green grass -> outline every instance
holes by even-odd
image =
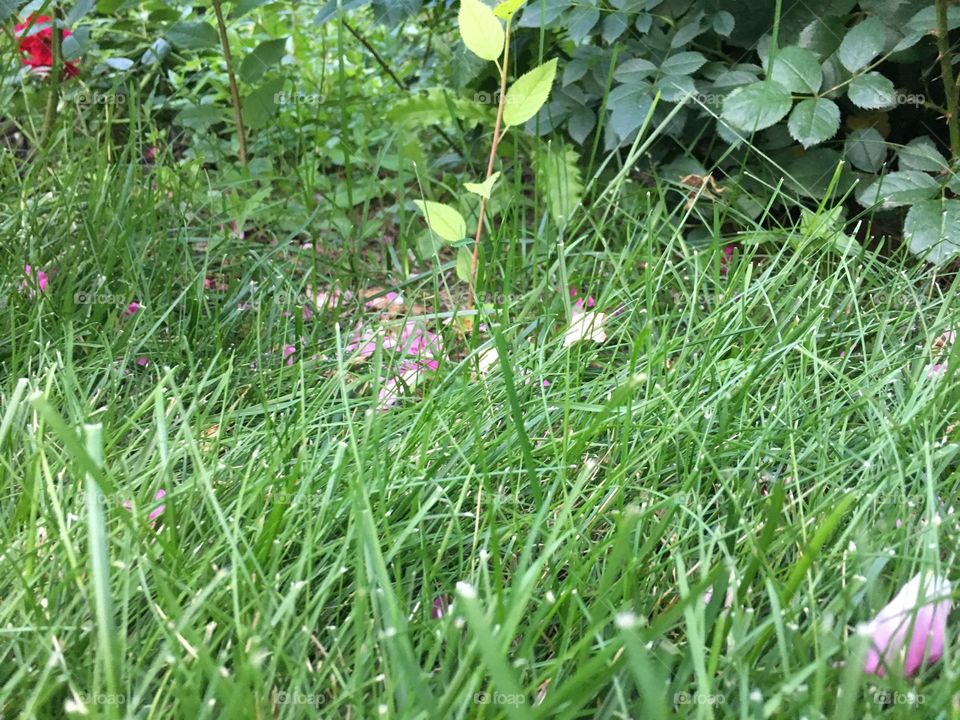
[[[916,680],[864,678],[855,662],[863,648],[855,633],[921,567],[957,578],[957,387],[952,377],[927,378],[933,338],[958,325],[956,289],[900,254],[837,255],[820,242],[740,247],[724,273],[719,232],[697,252],[681,239],[682,195],[620,179],[564,234],[508,216],[492,239],[485,291],[497,300],[474,347],[455,335],[445,289],[453,284],[450,258],[412,273],[374,272],[376,245],[359,254],[346,239],[333,259],[299,247],[297,232],[263,243],[230,235],[231,213],[217,180],[131,163],[110,164],[93,151],[52,175],[39,162],[4,180],[0,234],[4,285],[0,430],[0,717],[62,717],[66,708],[99,717],[603,718],[958,717],[956,650]],[[434,373],[387,412],[377,409],[377,390],[396,368],[386,351],[361,364],[345,348],[357,322],[377,323],[376,314],[355,300],[304,321],[297,308],[307,288],[399,289],[445,337],[448,356]],[[567,285],[584,287],[608,313],[606,343],[562,346],[570,309]],[[56,270],[46,293],[34,298],[18,288],[25,263]],[[488,347],[501,347],[501,363],[478,378],[476,357]],[[156,530],[145,520],[161,487],[168,495]],[[430,616],[436,597],[455,597],[453,611],[438,621]],[[918,692],[924,708],[877,702],[882,693],[900,701]],[[304,349],[288,367],[281,348],[300,337]],[[229,287],[220,293],[204,290],[204,278],[217,274]],[[146,308],[125,320],[121,308],[135,298]],[[74,294],[98,295],[105,303],[79,304]],[[420,232],[412,214],[399,232]]]

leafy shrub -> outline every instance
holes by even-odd
[[[757,219],[765,209],[752,198],[780,185],[800,203],[820,203],[829,191],[841,199],[852,195],[861,206],[882,211],[907,207],[904,235],[914,253],[940,264],[960,251],[960,201],[954,199],[953,161],[960,153],[956,90],[946,32],[960,27],[960,7],[923,0],[812,0],[803,3],[721,0],[585,0],[574,4],[562,0],[530,0],[517,20],[517,63],[553,54],[561,56],[559,79],[548,104],[526,129],[540,135],[563,131],[580,151],[593,157],[599,145],[607,152],[631,146],[643,126],[662,127],[666,138],[652,146],[646,161],[672,179],[714,173],[736,180],[737,187],[721,199],[728,208]],[[488,94],[489,76],[476,72],[464,80],[466,93]]]

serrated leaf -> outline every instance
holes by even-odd
[[[838,106],[831,100],[824,98],[811,98],[800,101],[793,110],[788,121],[788,129],[792,137],[803,145],[805,149],[831,138],[838,131],[840,124],[840,111]]]
[[[575,5],[565,19],[568,36],[573,43],[578,45],[586,39],[592,30],[600,20],[600,13],[597,8],[584,5]]]
[[[898,150],[900,170],[911,170],[935,172],[940,172],[946,170],[949,164],[945,157],[937,148],[932,139],[927,136],[921,136],[913,139],[906,145]]]
[[[708,61],[701,53],[697,52],[688,51],[675,54],[665,59],[660,67],[661,72],[667,75],[689,75],[702,67]]]
[[[887,143],[879,132],[873,127],[854,129],[848,135],[844,146],[845,156],[853,166],[861,171],[876,173],[882,166],[887,154]]]
[[[730,124],[745,131],[758,131],[774,125],[785,117],[792,107],[792,98],[790,92],[780,84],[770,80],[763,80],[734,90],[724,99],[721,117]]]
[[[432,232],[437,236],[448,243],[456,242],[466,237],[466,223],[462,215],[453,207],[432,201],[425,201],[417,199],[413,202],[425,217]]]
[[[904,38],[897,43],[892,51],[897,52],[910,48],[925,37],[934,34],[937,28],[936,11],[936,6],[932,3],[919,11],[907,21],[902,30]],[[960,27],[960,7],[950,4],[947,8],[947,30],[953,30]]]
[[[729,37],[733,31],[735,26],[735,17],[729,12],[721,9],[713,18],[712,26],[715,33],[724,37]]]
[[[811,51],[795,46],[790,46],[782,49],[774,55],[772,65],[768,70],[769,79],[773,80],[792,92],[805,93],[817,93],[822,85],[823,75],[820,63],[817,58]]]
[[[503,52],[505,39],[503,26],[492,10],[480,0],[461,0],[458,21],[461,38],[468,49],[480,58],[491,61],[498,59]]]
[[[472,250],[465,246],[458,249],[456,260],[456,274],[459,279],[468,283],[472,281]]]
[[[865,67],[881,53],[885,45],[887,32],[885,25],[877,17],[869,17],[847,31],[838,49],[838,56],[842,64],[851,72],[855,72]]]
[[[279,63],[285,53],[286,37],[262,42],[243,59],[238,72],[240,76],[245,82],[252,83],[260,79],[266,71],[272,66]]]
[[[683,75],[673,76],[668,75],[661,78],[654,87],[654,91],[659,91],[663,100],[670,102],[677,102],[682,101],[697,94],[697,90],[692,77]]]
[[[944,200],[928,200],[917,203],[910,208],[905,219],[903,230],[904,237],[913,253],[922,257],[927,261],[938,265],[957,256],[960,251],[960,200],[948,199]]]
[[[602,25],[601,37],[605,43],[610,44],[616,41],[626,30],[629,24],[627,17],[624,13],[610,13],[604,17]]]
[[[850,101],[859,107],[866,109],[881,109],[893,107],[896,103],[896,93],[893,83],[886,77],[876,72],[870,72],[853,78],[848,87],[847,93]]]
[[[464,187],[470,192],[484,198],[489,199],[493,187],[500,175],[500,171],[494,173],[483,182],[481,183],[464,183]]]
[[[505,0],[495,6],[493,11],[495,16],[506,21],[511,19],[516,12],[523,6],[525,0]]]
[[[899,171],[886,174],[857,192],[857,199],[860,204],[867,208],[879,205],[885,209],[908,205],[929,199],[939,192],[940,187],[936,180],[926,173],[915,171]]]
[[[650,61],[642,58],[635,58],[622,63],[617,68],[614,73],[614,77],[617,81],[627,83],[635,83],[655,73],[658,69],[656,65]]]
[[[555,58],[526,73],[516,80],[512,86],[508,89],[504,103],[503,121],[506,126],[517,126],[534,117],[547,100],[556,74],[557,59]]]
[[[216,46],[219,42],[219,36],[213,26],[205,22],[178,22],[169,27],[165,34],[170,43],[182,49],[198,50]]]

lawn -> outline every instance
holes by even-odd
[[[501,177],[498,192],[529,203],[503,201],[486,233],[474,308],[449,247],[421,253],[425,225],[411,202],[425,194],[419,170],[384,168],[375,149],[321,181],[267,170],[222,172],[165,148],[145,159],[140,134],[116,142],[60,135],[37,154],[0,153],[0,717],[205,718],[960,718],[960,666],[953,646],[914,672],[865,673],[869,623],[914,575],[959,578],[958,517],[957,287],[949,266],[938,270],[884,241],[869,210],[837,227],[833,195],[801,214],[789,187],[773,186],[754,198],[763,216],[723,215],[711,203],[724,189],[636,171],[635,164],[670,119],[646,123],[628,153],[582,164],[586,203],[556,223],[543,193],[518,169]],[[386,173],[389,198],[367,198],[365,188]]]

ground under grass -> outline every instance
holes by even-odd
[[[496,307],[473,342],[457,336],[451,262],[401,280],[387,272],[375,278],[351,252],[321,256],[292,235],[269,244],[235,236],[214,199],[204,208],[171,183],[104,168],[7,187],[0,224],[4,252],[0,398],[0,716],[437,718],[958,717],[956,650],[914,680],[871,678],[859,672],[865,645],[856,633],[916,571],[930,569],[957,578],[957,390],[947,348],[934,348],[936,339],[957,326],[955,290],[900,256],[836,255],[817,241],[782,247],[739,245],[728,259],[720,236],[697,252],[685,245],[664,195],[640,193],[564,238],[501,225],[503,245],[484,288]],[[365,358],[349,347],[357,324],[403,325],[414,315],[443,337],[446,351],[438,366],[384,410],[378,396],[400,361],[384,348]],[[606,342],[564,343],[576,285],[605,313]],[[384,317],[355,295],[369,288],[368,298],[400,291],[405,303]],[[303,300],[338,287],[356,294],[305,316]],[[23,274],[27,262],[50,274],[44,291]],[[481,374],[477,359],[496,347],[500,358]]]

